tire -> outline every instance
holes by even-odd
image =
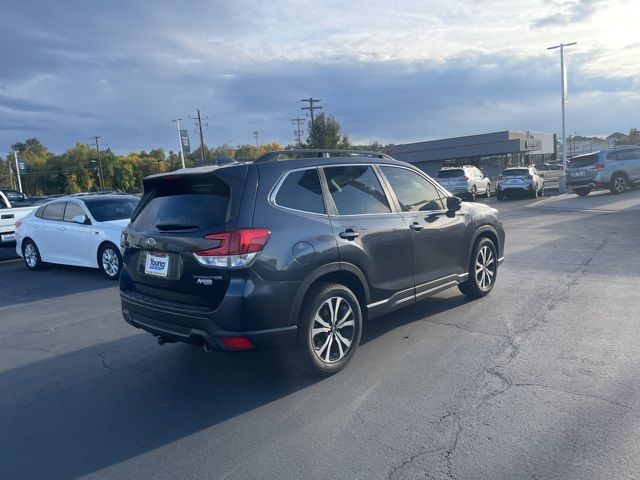
[[[476,201],[477,197],[477,187],[474,185],[471,190],[470,195],[470,200],[472,201]]]
[[[323,282],[315,286],[308,292],[302,307],[298,323],[298,338],[292,352],[292,359],[295,365],[306,372],[316,376],[328,376],[336,373],[344,368],[352,358],[359,344],[362,330],[362,315],[360,305],[357,298],[351,290],[342,284]]]
[[[504,194],[497,192],[496,195],[496,197],[498,201],[502,201],[505,197],[504,198]]]
[[[481,237],[476,243],[473,250],[468,271],[468,279],[464,282],[458,285],[459,290],[466,296],[473,299],[484,297],[491,292],[497,278],[498,269],[497,260],[497,251],[493,241],[486,237]],[[484,270],[477,269],[479,265],[483,266]]]
[[[101,245],[98,254],[98,264],[101,271],[108,279],[113,280],[118,279],[122,268],[122,257],[120,251],[114,244],[108,242]]]
[[[486,198],[490,198],[491,196],[491,189],[490,184],[487,184],[486,191]]]
[[[25,265],[28,270],[34,271],[42,269],[44,266],[44,262],[42,262],[41,257],[39,250],[36,245],[32,240],[28,239],[23,242],[22,250],[23,258]]]
[[[530,192],[530,197],[536,199],[534,198],[538,198],[538,188],[537,184],[531,193]]]
[[[618,173],[613,175],[610,182],[610,189],[612,193],[617,194],[624,193],[627,189],[629,185],[628,179],[626,175],[622,173]]]
[[[591,189],[587,188],[584,188],[580,189],[576,189],[575,192],[578,196],[588,196],[591,191]]]

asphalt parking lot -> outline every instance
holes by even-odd
[[[0,252],[0,478],[155,478],[392,478],[637,478],[640,467],[640,201],[640,190],[620,195],[599,192],[584,198],[563,195],[542,200],[484,201],[499,207],[506,230],[506,257],[493,293],[471,303],[454,288],[415,306],[367,323],[360,349],[350,365],[334,377],[318,380],[301,375],[276,353],[212,354],[180,344],[158,346],[153,337],[127,326],[121,318],[117,286],[95,271],[58,266],[31,273],[8,251]]]

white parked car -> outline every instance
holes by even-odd
[[[484,175],[484,173],[474,166],[467,165],[460,167],[443,167],[438,173],[435,179],[438,183],[452,194],[456,196],[463,197],[474,201],[479,194],[489,198],[491,194],[491,183],[489,178]]]
[[[15,244],[15,226],[16,222],[38,207],[33,206],[15,206],[5,193],[10,193],[13,191],[0,191],[0,248],[13,248]],[[19,192],[15,192],[19,195],[23,195]]]
[[[512,167],[505,169],[499,177],[496,189],[496,196],[499,201],[508,196],[514,194],[525,194],[534,198],[544,195],[544,175],[539,173],[534,166]]]
[[[110,279],[117,279],[122,267],[122,251],[120,246],[120,237],[122,230],[127,224],[139,200],[138,197],[127,195],[94,195],[81,197],[62,197],[41,206],[16,223],[16,251],[23,259],[28,270],[38,270],[46,263],[51,263],[98,268]]]

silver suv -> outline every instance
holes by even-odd
[[[512,167],[504,169],[499,177],[496,192],[497,199],[501,200],[507,196],[515,194],[525,194],[537,199],[539,195],[544,197],[544,174],[540,174],[534,166],[524,166],[522,167]]]
[[[435,178],[438,183],[455,196],[465,197],[474,201],[479,194],[490,198],[491,186],[490,179],[484,175],[482,171],[473,166],[463,166],[461,167],[445,167],[440,170]]]
[[[577,194],[581,196],[587,195],[594,189],[608,188],[614,193],[622,193],[631,187],[640,184],[640,146],[622,146],[604,149],[598,152],[577,156],[572,158],[567,170],[567,186]]]

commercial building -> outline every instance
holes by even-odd
[[[490,133],[392,146],[392,154],[395,158],[415,165],[430,175],[434,176],[442,166],[450,166],[473,165],[479,168],[488,176],[497,176],[504,167],[526,165],[535,165],[556,160],[556,135],[548,133],[503,131]]]

